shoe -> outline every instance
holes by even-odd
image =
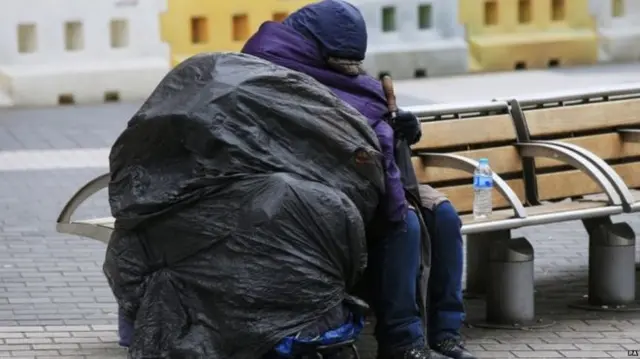
[[[460,340],[452,339],[449,339],[439,342],[432,346],[435,351],[448,357],[454,359],[476,359],[478,358],[468,351],[461,342]]]
[[[393,355],[388,358],[391,359],[452,359],[449,357],[441,354],[428,348],[413,348]]]

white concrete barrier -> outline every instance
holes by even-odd
[[[110,101],[145,99],[169,69],[169,48],[160,40],[159,14],[166,10],[166,0],[23,0],[21,1],[4,1],[0,6],[0,87],[0,106],[24,106],[55,105],[69,103],[90,103]]]
[[[590,0],[591,11],[595,19],[600,37],[600,43],[599,62],[619,62],[640,61],[640,0]]]
[[[376,77],[383,73],[388,73],[396,80],[425,77],[453,75],[468,72],[468,49],[464,37],[464,28],[458,21],[458,0],[410,0],[396,1],[372,0],[351,0],[361,11],[367,22],[369,39],[369,45],[367,57],[363,64],[364,69],[371,75]]]

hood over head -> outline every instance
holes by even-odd
[[[298,10],[285,19],[283,24],[294,29],[303,36],[317,43],[322,54],[326,59],[331,58],[358,61],[364,60],[367,47],[367,33],[365,21],[361,13],[354,5],[342,0],[324,0],[306,6]]]

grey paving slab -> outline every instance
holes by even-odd
[[[140,103],[123,103],[121,104],[108,104],[93,106],[78,106],[30,109],[0,109],[0,151],[19,150],[87,148],[109,147],[130,118],[139,109]]]

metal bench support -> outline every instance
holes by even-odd
[[[593,164],[589,160],[567,148],[555,145],[549,142],[531,142],[529,143],[521,143],[517,144],[520,155],[525,158],[535,158],[539,157],[559,160],[570,165],[588,175],[593,181],[597,183],[602,190],[607,195],[610,205],[622,206],[622,200],[616,189],[605,175]]]
[[[489,249],[487,290],[486,297],[486,315],[484,321],[471,324],[478,327],[505,329],[540,328],[551,326],[555,322],[538,320],[535,315],[534,280],[534,250],[530,242],[523,237],[513,239],[503,238],[492,242],[491,248]]]
[[[101,227],[95,224],[88,223],[88,221],[74,222],[70,219],[78,207],[82,204],[90,197],[101,190],[107,188],[109,183],[110,177],[110,173],[105,173],[93,179],[79,189],[65,205],[58,217],[57,221],[56,228],[59,233],[63,233],[82,236],[99,240],[105,243],[109,242],[112,230],[108,228]]]
[[[631,142],[640,143],[640,129],[621,129],[618,131],[622,137],[623,141],[627,142]]]
[[[466,284],[465,297],[472,298],[484,295],[486,293],[489,268],[489,256],[490,250],[494,243],[498,241],[511,239],[511,232],[508,230],[497,231],[480,233],[467,235],[467,243],[466,257],[467,261],[466,274]]]
[[[570,304],[571,307],[589,310],[606,311],[640,311],[640,303],[636,302],[635,235],[633,230],[626,222],[612,223],[609,217],[583,221],[589,235],[589,292],[587,300],[583,300]]]
[[[420,157],[424,166],[429,167],[449,168],[456,169],[472,174],[479,165],[478,161],[455,154],[432,153],[419,151],[415,154]],[[497,174],[493,172],[493,182],[496,189],[509,203],[514,212],[514,218],[525,218],[527,215],[525,209],[517,195],[501,177]]]
[[[487,304],[486,309],[486,320],[492,323],[510,325],[515,324],[530,323],[535,320],[534,287],[534,250],[527,238],[522,237],[509,240],[496,241],[490,250],[488,291],[486,295]]]

